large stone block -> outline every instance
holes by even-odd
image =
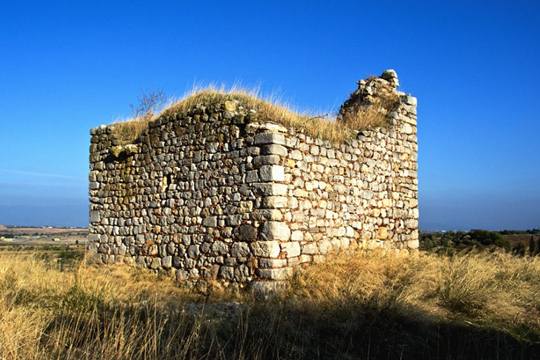
[[[88,242],[99,242],[101,237],[99,234],[89,234],[87,238],[88,240]]]
[[[166,256],[161,259],[161,264],[163,268],[168,269],[172,267],[172,256]]]
[[[288,152],[287,148],[285,146],[273,144],[269,144],[271,145],[264,145],[261,150],[262,154],[265,155],[273,155],[286,156]]]
[[[419,247],[419,240],[417,239],[413,239],[415,240],[409,240],[407,243],[407,247],[410,249],[418,249]]]
[[[259,170],[259,177],[260,181],[277,182],[281,182],[285,180],[285,176],[284,167],[280,165],[262,165]]]
[[[281,245],[282,253],[285,257],[290,258],[299,256],[301,254],[301,250],[299,242],[298,242],[292,241],[294,242],[290,242],[282,243]]]
[[[253,159],[253,163],[255,166],[268,165],[278,165],[280,162],[280,157],[277,155],[262,155],[258,156]]]
[[[230,280],[229,281],[234,279],[234,267],[230,266],[221,266],[219,270],[219,273],[220,277],[226,280]]]
[[[267,269],[268,268],[277,268],[286,267],[288,263],[288,260],[284,258],[263,258],[259,259],[259,268]]]
[[[254,142],[256,145],[271,144],[285,145],[286,144],[285,137],[283,134],[270,132],[266,132],[264,133],[260,133],[255,135]]]
[[[283,196],[287,195],[288,189],[287,185],[285,184],[273,183],[255,183],[254,182],[253,187],[258,190],[261,195],[266,196]]]
[[[258,241],[251,243],[251,249],[254,255],[257,256],[269,258],[277,258],[279,255],[281,250],[279,241]]]
[[[279,280],[285,280],[292,276],[293,272],[292,268],[288,267],[284,267],[286,268],[280,268],[262,269],[258,269],[258,273],[260,277],[264,279]]]
[[[271,221],[267,221],[263,226],[261,233],[261,238],[268,240],[274,240],[287,241],[290,239],[291,233],[289,226],[285,222]]]
[[[99,223],[101,221],[101,217],[100,212],[96,210],[92,210],[91,212],[90,210],[90,222],[93,223]]]
[[[257,238],[258,233],[256,228],[252,225],[246,224],[242,224],[237,228],[238,239],[243,242],[248,242],[255,241]]]
[[[262,206],[263,208],[274,209],[284,208],[288,206],[288,198],[284,196],[267,196],[262,199]]]
[[[292,231],[291,236],[291,241],[302,241],[304,239],[304,235],[302,231],[298,230],[294,230],[296,231]]]

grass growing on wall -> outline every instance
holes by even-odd
[[[287,290],[276,298],[267,300],[255,299],[248,294],[228,294],[218,290],[197,294],[175,286],[169,278],[159,278],[145,271],[117,266],[94,268],[81,264],[69,271],[59,271],[57,267],[32,255],[0,254],[0,359],[9,359],[333,359],[451,359],[532,358],[540,346],[540,258],[516,258],[506,254],[462,254],[451,257],[433,255],[399,256],[380,253],[356,253],[331,259],[326,263],[311,266],[296,273]]]
[[[147,127],[148,123],[161,117],[176,113],[186,113],[197,105],[223,105],[229,101],[237,101],[246,108],[256,111],[258,119],[272,121],[302,131],[311,136],[329,140],[335,143],[339,143],[354,136],[354,130],[363,130],[377,127],[386,126],[388,122],[386,109],[381,108],[385,104],[390,103],[394,104],[399,101],[397,94],[385,101],[365,109],[346,121],[336,121],[335,117],[317,115],[293,111],[289,106],[271,98],[267,100],[260,98],[257,92],[239,88],[227,89],[223,88],[210,87],[202,89],[196,89],[182,99],[171,103],[158,113],[150,111],[144,112],[130,119],[113,124],[113,133],[122,145],[136,141]]]

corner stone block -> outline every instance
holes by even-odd
[[[273,209],[284,208],[288,206],[288,198],[284,196],[269,196],[267,197],[263,197],[262,206],[266,208]]]
[[[254,255],[257,256],[269,258],[277,258],[280,253],[280,245],[279,241],[256,241],[251,244],[251,248]]]
[[[406,95],[403,100],[407,104],[415,106],[417,105],[417,98],[413,96],[409,95]]]
[[[260,133],[255,135],[254,139],[254,143],[257,145],[271,144],[286,145],[285,136],[282,134],[270,132],[266,132],[264,133]]]
[[[273,155],[286,156],[288,152],[287,148],[281,145],[271,144],[267,145],[264,145],[262,149],[262,153],[265,155]]]
[[[259,170],[259,177],[261,181],[266,181],[270,182],[274,181],[278,182],[283,181],[285,180],[285,176],[284,167],[279,165],[263,165]]]
[[[278,155],[260,155],[253,158],[253,163],[255,166],[268,165],[275,165],[280,163],[280,156]]]
[[[101,221],[101,219],[99,211],[95,210],[92,210],[90,213],[90,222],[93,223],[97,223]]]
[[[279,268],[277,269],[258,269],[258,272],[261,277],[261,278],[275,280],[285,280],[288,278],[292,276],[293,272],[292,268]]]
[[[271,220],[280,221],[284,218],[280,210],[272,208],[268,209],[255,209],[253,212],[253,216],[257,221],[261,221]]]
[[[99,242],[101,237],[99,234],[89,234],[87,238],[88,242],[90,243]]]
[[[285,184],[269,183],[254,183],[253,186],[260,191],[263,196],[270,196],[274,195],[279,196],[283,196],[287,195],[288,189],[287,185]]]
[[[418,249],[419,247],[419,240],[415,239],[417,240],[409,240],[407,243],[407,247],[410,249]]]
[[[287,241],[290,239],[291,233],[290,229],[287,224],[283,222],[273,221],[267,221],[263,226],[261,235],[263,239],[268,240],[274,240]]]

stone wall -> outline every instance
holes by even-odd
[[[152,123],[136,144],[118,145],[109,126],[91,130],[90,165],[90,220],[89,251],[98,261],[105,263],[124,262],[175,273],[178,280],[217,279],[225,283],[245,284],[253,281],[282,280],[289,276],[297,264],[321,261],[330,251],[354,247],[410,249],[418,248],[416,99],[398,91],[399,105],[388,116],[391,125],[357,133],[356,139],[337,145],[271,121],[258,119],[253,110],[238,102],[224,101],[207,106],[197,105],[186,113],[164,116]],[[358,87],[365,90],[365,82]]]

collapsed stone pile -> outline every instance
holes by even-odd
[[[418,248],[416,99],[396,90],[399,81],[394,71],[386,71],[381,77],[359,82],[359,87],[340,111],[340,115],[376,102],[382,91],[390,91],[395,101],[387,115],[388,125],[358,132],[357,137],[340,144],[309,136],[299,130],[285,127],[275,119],[260,119],[254,110],[237,101],[226,100],[196,105],[186,112],[166,114],[150,124],[148,129],[135,144],[121,145],[115,141],[111,127],[102,127],[91,130],[90,163],[90,225],[89,250],[95,259],[105,263],[124,262],[175,273],[178,280],[218,279],[226,284],[245,284],[255,281],[256,286],[266,286],[268,281],[282,280],[290,276],[295,266],[322,260],[330,252],[351,247],[409,249]]]

